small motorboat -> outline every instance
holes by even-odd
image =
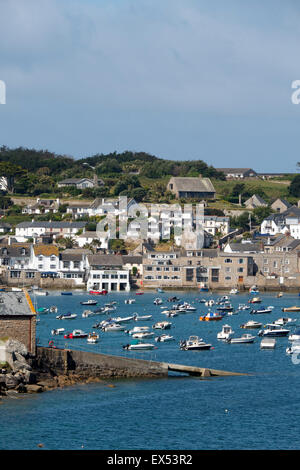
[[[127,299],[123,302],[126,304],[130,304],[135,303],[135,299]]]
[[[267,314],[272,313],[272,309],[268,308],[260,307],[262,308],[257,309],[253,309],[248,313],[253,314]]]
[[[257,303],[261,303],[262,301],[260,297],[254,297],[254,298],[249,300],[249,303],[253,304]]]
[[[286,336],[289,334],[290,330],[282,328],[280,325],[270,324],[266,324],[265,327],[266,328],[265,330],[261,330],[258,332],[258,336],[277,337],[281,337]]]
[[[94,315],[96,314],[92,311],[90,310],[84,310],[83,314],[82,312],[82,317],[85,318],[87,318],[93,315]]]
[[[152,319],[152,315],[145,315],[141,316],[139,315],[135,315],[134,317],[134,321],[147,321],[151,319]]]
[[[125,327],[120,324],[112,322],[104,326],[102,326],[102,330],[106,332],[113,331],[124,331],[125,329]]]
[[[48,313],[50,311],[49,308],[41,307],[42,308],[38,308],[36,312],[39,314],[44,313]]]
[[[150,350],[155,349],[155,345],[150,343],[147,343],[138,342],[129,344],[123,346],[123,349],[130,350]]]
[[[177,310],[167,310],[160,312],[168,317],[174,317],[179,315],[179,313],[184,313]]]
[[[163,302],[161,298],[156,298],[153,303],[156,305],[161,305]]]
[[[298,354],[296,355],[300,354],[300,344],[292,344],[292,345],[286,348],[286,353],[289,354]]]
[[[74,329],[72,333],[68,333],[65,335],[64,336],[65,339],[69,339],[84,338],[88,337],[88,334],[83,331],[79,329],[75,330]]]
[[[219,321],[223,319],[223,316],[218,313],[215,313],[211,312],[207,314],[199,317],[199,321]]]
[[[293,307],[288,307],[282,308],[282,311],[285,312],[298,312],[300,311],[300,307],[298,306],[291,306]]]
[[[116,317],[112,318],[112,322],[113,321],[117,323],[125,323],[135,320],[135,315],[131,316],[125,317]]]
[[[238,343],[253,343],[256,337],[249,334],[245,334],[240,337],[234,338],[230,338],[226,341],[231,344]]]
[[[282,317],[284,318],[280,318],[272,323],[282,326],[288,325],[289,326],[293,326],[297,324],[297,319]]]
[[[179,302],[180,300],[178,297],[174,296],[169,298],[168,297],[168,302]]]
[[[186,340],[180,341],[180,349],[183,350],[207,350],[211,349],[212,345],[210,344],[205,343],[202,338],[200,338],[197,336],[190,336],[188,340]]]
[[[51,332],[52,335],[60,335],[64,333],[65,331],[65,329],[63,328],[59,328],[57,329],[52,329]]]
[[[90,343],[94,344],[98,342],[99,338],[99,335],[94,332],[88,334],[87,342]]]
[[[281,298],[283,295],[282,291],[281,293],[280,291],[277,295],[277,298]]]
[[[56,305],[55,307],[54,305],[49,308],[50,313],[57,313],[58,309]]]
[[[35,289],[34,294],[40,296],[45,296],[49,295],[49,292],[47,291],[40,290],[36,290]]]
[[[229,325],[223,325],[222,331],[217,334],[217,339],[223,340],[227,340],[233,336],[234,332],[232,329],[233,328]]]
[[[267,337],[262,339],[260,345],[260,349],[274,349],[276,345],[276,339],[274,338],[269,338]]]
[[[132,336],[132,338],[137,339],[141,339],[150,338],[154,336],[154,332],[148,331],[144,331],[146,332],[140,332],[134,333],[130,336]]]
[[[67,292],[63,291],[65,292],[61,292],[61,295],[65,295],[70,296],[72,295],[72,292]]]
[[[157,288],[157,292],[160,293],[164,293],[164,290],[161,288]]]
[[[245,304],[239,304],[238,309],[240,311],[250,310],[250,306]]]
[[[216,302],[212,299],[211,299],[205,302],[205,304],[206,306],[210,307],[214,305],[215,303]]]
[[[234,288],[230,290],[230,294],[233,295],[235,295],[239,293],[238,289],[236,288]]]
[[[259,293],[259,290],[256,285],[254,285],[250,287],[249,292],[251,294],[255,294]]]
[[[97,305],[98,302],[96,300],[90,299],[89,300],[80,302],[81,305]]]
[[[170,329],[172,325],[172,323],[171,322],[163,321],[162,322],[158,322],[153,325],[153,329],[161,329],[165,330],[166,329]]]
[[[63,314],[56,316],[56,319],[63,320],[69,320],[77,318],[77,314],[75,314],[68,312],[70,313]]]
[[[240,325],[240,328],[247,329],[257,329],[262,327],[262,323],[261,323],[254,321],[251,320],[244,324]]]
[[[225,312],[229,313],[233,312],[234,309],[233,309],[232,305],[219,305],[221,306],[217,307],[217,310],[221,312]]]
[[[156,337],[155,340],[157,342],[166,342],[173,341],[174,339],[174,337],[170,335],[164,334],[163,335]]]
[[[186,312],[193,312],[197,310],[196,307],[193,306],[189,303],[185,302],[179,306],[179,310],[184,310]]]
[[[125,333],[128,333],[130,335],[141,332],[146,332],[150,330],[150,327],[146,326],[137,326],[132,329],[130,330],[125,330]]]
[[[288,340],[292,342],[295,341],[300,341],[300,329],[295,330],[290,336],[289,334]]]
[[[104,295],[108,294],[108,291],[104,289],[103,290],[99,291],[101,290],[90,290],[89,293],[91,295]]]

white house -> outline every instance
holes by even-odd
[[[57,246],[48,244],[50,245],[31,245],[29,267],[29,269],[35,270],[42,273],[46,273],[50,274],[58,275],[59,265],[59,252]]]
[[[62,252],[59,257],[59,274],[60,278],[69,280],[73,280],[75,285],[85,285],[86,261],[86,254],[77,250],[67,250],[66,252]]]
[[[79,247],[81,248],[88,244],[94,244],[100,248],[105,249],[109,248],[108,247],[109,238],[108,234],[105,236],[100,236],[100,234],[95,231],[86,231],[88,232],[83,232],[83,233],[74,237]]]
[[[34,204],[30,204],[24,207],[23,206],[22,213],[25,214],[40,214],[52,212],[53,213],[59,212],[58,211],[60,205],[60,201],[58,198],[55,200],[43,200],[39,198],[38,197],[36,201]]]
[[[123,266],[124,262],[121,255],[87,255],[87,290],[102,290],[104,289],[108,291],[129,291],[130,289],[129,269],[127,269]]]
[[[52,234],[56,237],[72,237],[77,234],[78,231],[83,229],[88,222],[56,222],[34,221],[30,222],[22,222],[16,225],[15,235],[17,239],[31,238],[33,237],[42,235],[46,233]]]

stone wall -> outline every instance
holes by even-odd
[[[72,350],[65,350],[53,348],[37,347],[36,364],[39,370],[55,373],[55,374],[74,375],[84,378],[96,378],[113,377],[117,378],[126,377],[151,377],[166,376],[168,372],[167,368],[160,363],[155,362],[116,356]]]
[[[35,354],[36,322],[35,316],[7,316],[1,315],[0,322],[0,338],[11,338],[19,341],[25,345],[27,349],[31,354]]]

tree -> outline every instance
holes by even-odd
[[[300,198],[300,173],[293,178],[289,187],[289,193],[290,195],[298,198],[299,196]]]
[[[21,176],[25,173],[23,169],[19,166],[11,163],[7,161],[1,161],[0,164],[0,176],[4,176],[7,180],[7,188],[8,192],[14,192],[14,183],[16,178]]]

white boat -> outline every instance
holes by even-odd
[[[102,327],[102,330],[106,332],[113,331],[124,331],[125,329],[125,327],[117,323],[110,323],[107,325]]]
[[[116,307],[112,306],[106,306],[101,309],[103,313],[108,313],[116,311]]]
[[[250,312],[250,314],[267,314],[272,313],[272,308],[266,307],[268,308],[262,307],[258,309],[252,309]]]
[[[135,299],[127,299],[123,302],[126,304],[130,304],[135,303]]]
[[[150,338],[154,336],[154,332],[148,331],[143,332],[134,333],[130,336],[135,339],[139,339]]]
[[[134,320],[135,321],[147,321],[151,319],[152,319],[152,315],[146,315],[142,316],[138,315],[135,315]]]
[[[250,287],[249,292],[251,294],[255,294],[259,293],[259,290],[256,285],[254,285]]]
[[[22,288],[14,287],[12,287],[11,290],[13,292],[22,292]]]
[[[150,327],[144,326],[138,326],[134,327],[134,328],[130,330],[126,330],[125,332],[129,334],[130,335],[131,335],[135,333],[145,332],[150,330]]]
[[[217,339],[224,340],[226,340],[232,337],[234,333],[231,326],[229,325],[223,325],[222,330],[222,331],[217,334]]]
[[[80,302],[81,305],[97,305],[98,302],[96,300],[90,299],[89,300]]]
[[[50,313],[57,313],[58,309],[56,306],[51,306],[49,309]]]
[[[289,354],[300,354],[300,343],[296,343],[298,344],[293,344],[290,346],[286,348],[286,353]]]
[[[288,338],[289,341],[300,341],[300,330],[298,329],[294,331]]]
[[[92,343],[93,344],[97,343],[99,339],[99,335],[94,332],[93,333],[89,333],[87,340],[88,343]]]
[[[279,325],[276,325],[272,323],[270,324],[266,324],[265,327],[266,328],[265,330],[261,330],[258,332],[258,336],[278,337],[281,337],[286,336],[289,334],[290,330],[283,328]]]
[[[88,318],[90,316],[94,315],[94,312],[90,310],[86,310],[82,313],[82,317],[84,318]]]
[[[112,318],[112,322],[113,321],[117,323],[125,323],[135,320],[135,315],[131,316],[125,317],[116,317]]]
[[[180,313],[180,311],[172,310],[167,310],[169,311],[165,311],[161,313],[164,314],[168,317],[175,317],[179,315]]]
[[[197,336],[190,336],[188,340],[180,341],[180,349],[183,350],[206,350],[211,349],[212,345],[210,344],[205,343],[202,338],[200,338]]]
[[[57,329],[52,329],[51,332],[52,335],[60,335],[64,333],[65,331],[65,329],[63,328],[59,328]]]
[[[173,341],[174,339],[174,337],[170,335],[164,334],[163,335],[156,337],[155,340],[157,342],[166,342]]]
[[[179,310],[184,310],[186,312],[193,312],[197,310],[196,307],[195,307],[190,304],[186,302],[185,302],[179,306]]]
[[[240,337],[236,338],[230,338],[226,341],[231,344],[238,343],[253,343],[256,337],[249,334],[245,334]]]
[[[133,344],[128,344],[124,346],[123,345],[123,349],[130,350],[151,350],[155,348],[155,345],[150,343],[131,343]]]
[[[238,310],[242,311],[246,310],[250,310],[250,306],[245,304],[239,304]]]
[[[288,325],[289,326],[293,326],[297,324],[297,319],[289,318],[282,317],[284,318],[279,318],[278,320],[274,321],[274,324],[282,326]]]
[[[247,329],[254,329],[261,328],[262,324],[263,323],[261,323],[254,321],[251,320],[244,324],[240,325],[240,328]]]
[[[77,314],[67,313],[65,314],[63,314],[56,316],[56,319],[62,320],[73,319],[77,318]]]
[[[234,289],[231,289],[230,293],[231,295],[235,295],[239,293],[238,289],[236,288],[232,288]]]
[[[265,337],[267,338],[263,338],[260,344],[260,348],[263,349],[274,349],[276,345],[276,340],[275,338],[271,338]]]
[[[163,322],[157,322],[157,323],[153,325],[153,329],[161,329],[165,330],[166,329],[170,329],[172,324],[172,323],[165,321],[161,321]]]
[[[212,299],[205,302],[206,307],[207,306],[210,307],[214,305],[215,303],[216,302]]]
[[[49,295],[48,291],[36,290],[35,289],[34,294],[40,296],[45,296]]]
[[[163,302],[161,298],[156,298],[153,303],[156,305],[161,305]]]

